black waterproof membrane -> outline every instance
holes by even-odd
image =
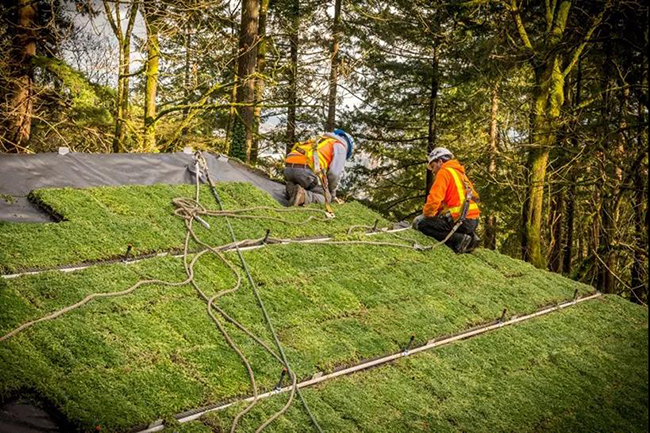
[[[51,222],[51,218],[26,199],[30,191],[42,188],[67,187],[79,188],[101,186],[170,184],[191,183],[195,182],[193,153],[146,154],[126,153],[122,154],[50,153],[42,153],[30,155],[0,154],[0,221],[25,222]],[[287,205],[283,185],[273,181],[263,174],[225,156],[203,153],[209,166],[211,178],[216,182],[248,182],[267,192],[282,204]]]

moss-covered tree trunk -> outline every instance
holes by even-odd
[[[156,151],[155,119],[156,111],[156,100],[160,52],[160,47],[158,38],[159,30],[157,20],[156,13],[151,2],[144,2],[144,14],[147,33],[147,52],[145,93],[144,108],[144,123],[143,148],[145,152],[152,152]]]
[[[537,44],[533,44],[524,25],[517,0],[511,0],[509,8],[513,15],[516,29],[520,36],[525,51],[535,72],[535,79],[532,103],[533,118],[531,135],[532,141],[527,161],[528,177],[527,194],[523,216],[522,244],[523,258],[537,267],[546,268],[541,239],[544,208],[544,188],[549,152],[556,144],[556,137],[560,114],[564,99],[564,81],[575,65],[591,36],[602,20],[604,11],[594,18],[590,28],[585,32],[581,42],[574,49],[564,38],[565,32],[572,3],[567,0],[559,2],[545,2],[545,14],[546,22],[545,31],[539,34]]]
[[[524,259],[530,262],[537,267],[546,268],[546,262],[542,247],[541,231],[544,212],[544,188],[549,152],[556,144],[557,121],[564,98],[564,79],[559,69],[559,61],[556,56],[543,70],[537,72],[534,98],[533,119],[533,143],[528,155],[527,167],[529,176],[526,206],[524,213],[523,242]]]
[[[16,13],[16,19],[12,28],[15,33],[10,66],[13,70],[12,75],[13,82],[12,87],[12,92],[9,98],[7,121],[8,140],[3,140],[3,146],[7,152],[16,153],[24,151],[28,144],[30,138],[33,109],[33,69],[31,65],[31,59],[36,55],[36,33],[37,7],[35,2],[28,0],[21,0],[15,3]]]
[[[328,113],[325,125],[326,131],[331,131],[335,128],[336,116],[336,109],[339,65],[340,61],[339,56],[339,49],[341,34],[341,6],[342,0],[335,0],[332,37],[332,43],[330,53],[330,66],[329,83],[328,106]]]
[[[238,82],[236,93],[237,109],[237,115],[234,122],[233,132],[229,151],[229,155],[247,161],[250,149],[252,145],[255,125],[254,108],[255,94],[255,79],[254,75],[256,58],[259,10],[259,0],[244,0],[242,7],[239,41],[238,64],[237,74]],[[243,136],[233,133],[238,129],[243,129]]]
[[[264,74],[266,66],[266,57],[267,47],[266,26],[269,3],[269,0],[261,0],[259,18],[257,61],[256,72],[257,77],[255,84],[255,107],[254,111],[255,123],[255,132],[253,142],[250,153],[250,159],[251,163],[255,164],[258,158],[260,137],[259,134],[259,128],[261,121],[261,113],[262,109],[261,105],[264,99],[265,79]]]

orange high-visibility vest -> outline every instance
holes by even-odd
[[[317,137],[308,141],[295,144],[286,159],[285,163],[304,164],[310,167],[314,173],[326,172],[333,158],[334,146],[339,140],[328,137]]]
[[[449,211],[452,217],[456,220],[460,215],[467,196],[467,189],[472,189],[472,200],[471,198],[466,218],[469,219],[475,219],[479,217],[480,211],[478,205],[474,200],[474,198],[478,199],[478,196],[474,196],[473,188],[467,177],[464,173],[460,172],[453,168],[447,168],[452,175],[454,180],[455,188],[448,188],[452,191],[450,195],[449,205],[445,205],[442,212]],[[458,205],[452,205],[452,203],[458,203]]]

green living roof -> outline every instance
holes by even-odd
[[[579,431],[639,431],[644,430],[648,419],[647,310],[610,295],[511,327],[305,390],[305,396],[325,431]],[[506,307],[508,316],[532,313],[541,307],[594,292],[592,288],[483,248],[459,257],[445,247],[425,251],[376,245],[289,244],[274,245],[243,252],[298,380],[401,350],[413,334],[415,345],[496,319]],[[194,408],[251,395],[251,384],[239,357],[228,346],[206,312],[206,304],[191,285],[173,287],[157,284],[142,286],[127,296],[97,299],[54,320],[39,323],[0,343],[0,394],[5,398],[28,390],[55,406],[72,424],[86,430],[101,425],[103,431],[123,431]],[[193,187],[160,185],[35,191],[31,198],[63,218],[63,222],[33,225],[0,223],[0,265],[4,274],[120,258],[131,243],[135,255],[182,250],[185,233],[184,221],[173,213],[172,198],[194,196]],[[185,271],[180,258],[168,255],[127,264],[104,262],[71,273],[52,270],[0,280],[0,337],[24,323],[78,302],[91,293],[122,291],[142,279],[185,280]],[[370,237],[346,230],[352,225],[387,227],[389,223],[358,203],[336,206],[337,217],[331,221],[314,220],[302,225],[270,220],[230,218],[238,239],[261,238],[269,228],[273,237],[288,238],[330,235],[341,241],[356,240],[429,245],[434,241],[412,230]],[[240,290],[217,300],[218,306],[272,346],[272,339],[248,283],[244,279]],[[271,390],[279,379],[281,365],[251,339],[224,321],[224,326],[251,363],[260,391]],[[232,286],[236,277],[213,255],[204,255],[196,264],[196,283],[210,296]],[[280,208],[269,196],[247,184],[217,184],[226,210],[262,205]],[[223,217],[207,217],[211,229],[194,224],[198,237],[212,246],[231,242]],[[308,431],[311,427],[298,402],[268,429],[275,431]],[[253,431],[287,396],[278,395],[261,403],[241,421],[241,431]],[[182,426],[184,431],[226,430],[234,413],[232,409]],[[253,213],[300,222],[314,213],[261,210]],[[218,209],[208,188],[203,187],[200,200],[207,208]],[[225,258],[238,268],[237,253],[227,251]]]

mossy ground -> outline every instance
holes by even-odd
[[[267,247],[244,253],[295,371],[300,378],[399,350],[415,334],[417,343],[497,318],[505,306],[510,314],[527,314],[546,304],[570,298],[576,288],[582,295],[594,289],[487,250],[457,257],[445,246],[428,252],[373,246],[293,245]],[[0,344],[0,394],[6,396],[20,389],[32,389],[56,405],[73,422],[87,429],[101,424],[104,431],[119,431],[182,411],[251,393],[241,361],[228,347],[207,314],[205,305],[190,287],[144,286],[130,296],[98,300],[53,321],[41,323]],[[182,247],[185,224],[173,214],[172,197],[193,196],[192,186],[162,186],[43,190],[33,194],[65,218],[66,222],[36,225],[0,224],[1,260],[4,272],[110,258],[122,255],[130,242],[140,254]],[[579,371],[592,372],[595,355],[629,373],[619,387],[607,374],[594,383],[612,388],[594,397],[608,399],[612,411],[634,409],[647,419],[647,407],[638,403],[639,394],[647,393],[647,327],[639,326],[639,317],[647,321],[647,310],[611,298],[599,307],[580,307],[577,320],[558,324],[568,332],[557,334],[548,326],[515,335],[510,343],[493,342],[493,335],[480,338],[484,345],[476,348],[468,342],[444,349],[446,354],[460,349],[445,368],[434,355],[424,355],[404,364],[422,363],[422,369],[458,377],[446,370],[464,363],[475,375],[486,374],[495,387],[508,387],[511,376],[519,374],[525,383],[538,375],[556,394],[537,396],[533,386],[516,391],[522,407],[557,394],[555,368],[540,370],[527,364],[536,349],[550,357],[552,343],[567,345],[565,361]],[[4,334],[18,325],[78,301],[90,293],[123,290],[140,279],[184,280],[181,260],[164,256],[132,264],[99,265],[70,274],[56,271],[0,281],[0,333]],[[359,204],[338,206],[336,219],[302,226],[241,219],[232,219],[238,239],[261,237],[268,227],[276,237],[291,237],[333,234],[344,240],[346,227],[353,224],[372,225],[378,216]],[[232,316],[270,343],[271,339],[248,284],[237,293],[223,298],[217,303]],[[231,325],[226,326],[251,362],[261,388],[268,389],[279,379],[280,365]],[[474,418],[502,403],[497,392],[445,380],[445,388]],[[405,372],[396,366],[378,370],[388,375],[344,379],[359,393],[387,395],[387,405],[400,404],[398,380]],[[407,425],[423,423],[421,429],[486,431],[452,417],[429,422],[433,408],[422,411],[428,390],[417,387],[403,391],[414,400]],[[372,430],[371,423],[392,413],[381,404],[369,407],[368,422],[353,421],[333,403],[318,402],[313,410],[333,424],[330,431]],[[267,195],[245,184],[218,184],[226,209],[257,205],[279,206]],[[204,256],[196,266],[198,284],[210,294],[231,286],[235,278],[214,257]],[[211,231],[196,225],[199,236],[211,245],[230,242],[223,219],[210,217]],[[308,427],[297,405],[290,416],[273,427],[305,431]],[[506,374],[491,375],[503,367],[485,361],[481,351],[497,356],[511,355]],[[569,369],[568,392],[578,393],[584,379]],[[557,422],[549,412],[538,430],[558,430]],[[430,239],[411,231],[399,234],[423,244],[433,244]],[[519,406],[502,407],[503,416],[518,420]],[[208,189],[201,190],[202,201],[207,207],[216,208]],[[388,233],[368,239],[403,242]],[[634,403],[617,403],[631,390],[635,391]],[[305,214],[281,214],[282,219],[304,220]],[[628,343],[635,349],[610,351],[609,347]],[[592,331],[610,332],[608,339],[590,337]],[[310,392],[316,402],[322,390]],[[226,255],[236,265],[236,253]],[[563,312],[558,318],[574,317]]]

